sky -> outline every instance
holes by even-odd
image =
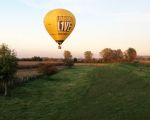
[[[67,50],[71,51],[73,57],[83,57],[85,51],[92,51],[95,57],[99,57],[99,53],[103,48],[122,49],[123,52],[130,47],[134,47],[139,55],[150,55],[150,0],[0,0],[0,44],[4,43],[8,45],[11,49],[15,49],[19,58],[26,57],[38,56],[45,57],[63,57],[63,52]],[[66,40],[63,44],[61,50],[58,50],[58,46],[56,42],[51,38],[45,29],[43,22],[43,19],[46,13],[51,10],[58,8],[62,8],[66,9],[70,11],[75,15],[76,19],[76,25],[74,30],[70,36]]]

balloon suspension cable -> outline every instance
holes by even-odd
[[[61,49],[61,46],[59,44],[58,49]]]

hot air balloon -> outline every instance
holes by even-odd
[[[44,24],[47,31],[54,40],[59,44],[58,48],[61,49],[61,45],[71,33],[73,30],[75,26],[75,18],[73,14],[69,11],[64,9],[55,9],[53,10],[48,12],[44,18]]]

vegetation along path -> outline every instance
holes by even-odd
[[[63,120],[150,120],[150,68],[149,66],[126,64],[107,64],[109,65],[97,66],[76,66],[70,69],[65,69],[58,73],[52,76],[48,77],[44,76],[40,78],[36,79],[14,89],[13,89],[11,97],[0,97],[0,120]]]

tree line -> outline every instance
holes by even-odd
[[[133,48],[129,48],[125,51],[123,53],[121,49],[118,49],[114,50],[110,48],[107,48],[103,49],[103,50],[99,52],[99,59],[95,59],[93,56],[93,53],[90,51],[85,51],[84,54],[84,58],[81,60],[80,60],[77,58],[76,57],[74,58],[73,57],[71,54],[71,53],[69,50],[65,50],[63,56],[64,56],[64,60],[66,62],[70,63],[70,59],[71,60],[73,59],[74,62],[83,62],[87,63],[94,62],[122,62],[126,61],[130,62],[135,60],[137,57],[137,53],[135,49]],[[18,61],[52,61],[63,60],[63,59],[53,58],[44,57],[44,58],[37,56],[35,56],[31,58],[17,58]]]
[[[110,62],[130,62],[134,61],[137,57],[137,53],[135,49],[133,48],[129,48],[125,51],[123,53],[121,49],[112,50],[111,48],[106,48],[104,49],[100,52],[99,53],[99,57],[100,55],[99,59],[95,59],[93,56],[93,53],[90,51],[85,51],[84,54],[84,59],[83,59],[79,62],[84,62],[88,63],[95,62],[105,62],[103,63],[107,62],[105,63]],[[65,51],[64,52],[64,56],[65,60],[71,60],[72,58],[71,52],[67,50]],[[74,60],[74,62],[78,62],[80,61],[76,58],[72,59]]]

